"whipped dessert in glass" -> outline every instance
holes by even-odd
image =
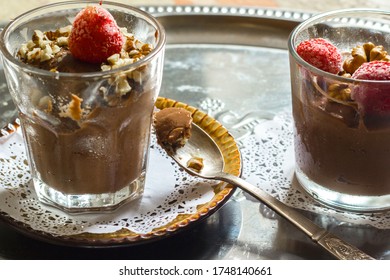
[[[350,211],[366,212],[373,211],[382,211],[390,209],[390,174],[388,170],[390,163],[390,61],[390,28],[390,12],[374,10],[342,10],[317,15],[300,24],[291,34],[288,43],[290,58],[296,165],[296,175],[303,188],[317,200],[332,207]]]
[[[159,92],[161,83],[165,40],[164,29],[152,16],[131,6],[106,2],[78,1],[47,5],[25,13],[7,25],[2,33],[1,48],[4,59],[5,72],[12,97],[18,108],[31,171],[35,189],[40,200],[69,212],[111,211],[126,202],[141,196],[144,188],[154,104]]]

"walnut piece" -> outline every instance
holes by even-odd
[[[71,100],[68,104],[64,106],[63,111],[59,113],[59,116],[62,117],[67,117],[77,122],[81,120],[82,119],[83,111],[82,107],[81,106],[83,99],[82,99],[74,94],[71,94]]]
[[[351,90],[348,85],[349,84],[340,84],[337,83],[329,85],[328,89],[328,93],[330,97],[343,101],[350,101],[351,99]]]
[[[203,158],[194,156],[195,157],[190,158],[187,163],[187,167],[194,170],[195,171],[200,172],[203,168],[204,167]]]
[[[375,47],[371,49],[370,54],[370,61],[378,60],[385,61],[390,61],[390,57],[384,49],[384,47],[380,45],[381,46],[375,46]]]
[[[363,46],[358,46],[354,48],[353,47],[351,54],[352,56],[348,58],[344,61],[343,68],[345,72],[352,74],[365,62],[367,62],[367,56]]]
[[[31,40],[24,44],[22,44],[17,54],[20,59],[25,62],[30,63],[37,63],[46,61],[51,59],[61,50],[61,46],[67,45],[67,37],[70,34],[71,26],[66,26],[55,31],[51,31],[43,32],[39,30],[35,30],[32,36]]]
[[[52,101],[50,96],[45,96],[39,99],[38,106],[39,108],[47,113],[50,113],[52,111],[53,107]]]
[[[351,56],[344,61],[343,66],[344,71],[352,75],[363,63],[372,61],[377,60],[390,61],[390,57],[384,47],[380,45],[377,46],[370,42],[361,45],[353,48],[351,52]]]
[[[131,64],[141,59],[147,55],[153,50],[153,46],[150,44],[141,42],[135,38],[133,34],[129,33],[126,28],[121,28],[121,31],[126,40],[120,53],[112,55],[108,58],[106,63],[103,63],[101,67],[102,71],[106,71],[114,69],[121,67],[125,65]]]

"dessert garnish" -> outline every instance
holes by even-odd
[[[316,38],[304,41],[297,46],[297,53],[306,61],[312,65],[322,70],[345,77],[355,79],[356,83],[352,87],[350,83],[336,83],[324,84],[326,93],[330,97],[329,102],[340,102],[345,104],[351,102],[356,104],[365,125],[369,129],[376,129],[381,128],[387,124],[390,117],[390,85],[387,83],[378,83],[374,84],[360,83],[357,81],[364,80],[379,81],[390,80],[390,57],[385,49],[382,45],[376,45],[370,42],[355,47],[349,52],[343,53],[345,59],[342,63],[342,69],[338,68],[341,62],[340,51],[327,40],[320,38]]]
[[[351,55],[344,60],[343,67],[344,71],[352,75],[363,63],[373,61],[390,61],[390,57],[384,49],[382,45],[377,46],[371,42],[368,42],[364,44],[354,47],[351,52]]]
[[[179,148],[185,145],[187,141],[191,135],[191,129],[192,119],[191,112],[183,108],[176,108],[172,107],[170,108],[165,108],[159,111],[154,114],[154,125],[156,133],[158,144],[164,148],[168,153],[175,152]]]
[[[59,28],[53,31],[47,31],[35,30],[31,40],[22,45],[18,51],[17,55],[20,60],[28,64],[53,72],[64,72],[73,73],[103,71],[107,71],[133,63],[141,59],[147,55],[153,50],[153,45],[142,42],[124,28],[119,28],[112,16],[109,12],[101,7],[89,6],[77,14],[74,24]],[[130,86],[121,78],[119,88],[122,93],[127,93]],[[94,19],[97,24],[102,24],[104,25],[94,29],[93,24]],[[86,35],[79,35],[88,31],[90,29],[88,39]],[[134,80],[138,79],[136,72],[133,72]],[[102,40],[103,36],[108,36]]]
[[[358,84],[353,88],[352,97],[358,105],[359,109],[365,117],[370,116],[371,118],[375,116],[379,117],[384,116],[390,117],[390,84],[388,83],[383,84],[377,83],[374,85]],[[359,80],[372,80],[379,81],[390,80],[390,62],[386,61],[372,61],[364,63],[353,73],[352,78]]]
[[[352,78],[360,80],[390,80],[390,62],[388,61],[370,61],[372,62],[368,62],[364,63],[353,73]]]
[[[336,74],[340,71],[342,63],[342,56],[339,50],[332,43],[325,39],[321,38],[314,38],[301,42],[297,47],[297,52],[302,58],[304,60],[315,67],[327,72],[331,73]]]
[[[194,170],[194,171],[199,172],[203,169],[204,165],[203,161],[204,161],[202,157],[197,156],[193,156],[188,160],[187,165],[187,167]]]
[[[64,110],[58,114],[61,117],[67,117],[77,122],[81,120],[82,118],[83,113],[84,109],[82,109],[81,105],[83,100],[76,95],[75,94],[71,94],[71,101],[60,109]]]
[[[351,101],[351,89],[350,89],[348,84],[338,83],[332,83],[334,84],[330,84],[327,89],[327,94],[328,92],[329,96],[335,99],[346,102],[349,101]]]
[[[99,6],[88,6],[77,14],[73,23],[73,27],[69,37],[69,49],[74,57],[80,60],[91,63],[100,63],[104,62],[112,55],[120,52],[125,41],[121,31],[112,15],[105,9]]]

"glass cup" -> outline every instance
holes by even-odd
[[[66,67],[74,67],[80,73],[69,73],[45,70],[23,63],[15,56],[22,44],[32,39],[33,30],[48,31],[71,25],[77,13],[91,3],[96,5],[100,2],[77,1],[57,3],[37,8],[21,15],[7,25],[1,34],[0,45],[7,82],[14,102],[18,109],[34,186],[38,197],[41,201],[71,213],[98,211],[112,211],[125,202],[138,198],[143,194],[149,147],[153,108],[161,86],[165,40],[164,28],[149,14],[130,6],[104,1],[103,8],[108,9],[116,20],[119,27],[124,28],[142,43],[152,45],[153,49],[147,56],[130,64],[100,71],[100,64],[98,70],[86,70],[89,66],[79,62],[74,65],[70,62],[65,64]]]
[[[364,52],[368,52],[367,59],[363,61],[374,60],[374,56],[370,56],[370,46],[382,46],[390,53],[390,11],[351,9],[324,13],[314,16],[297,26],[290,35],[288,43],[291,70],[292,104],[294,124],[294,138],[296,162],[296,176],[303,188],[317,200],[332,207],[350,211],[367,212],[390,210],[390,80],[354,80],[347,72],[352,73],[359,65],[359,61],[363,56],[351,57],[351,49],[362,45]],[[325,38],[341,51],[347,71],[342,70],[337,74],[332,74],[321,70],[304,61],[298,54],[296,50],[299,43],[312,38]],[[386,60],[386,53],[382,52],[383,60]]]

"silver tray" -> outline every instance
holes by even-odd
[[[297,24],[311,15],[303,12],[256,8],[185,6],[148,6],[140,8],[157,16],[166,29],[168,41],[163,82],[160,96],[171,98],[201,109],[216,118],[232,131],[237,141],[243,141],[262,118],[284,112],[290,108],[290,84],[288,58],[286,48],[288,35]],[[71,259],[75,258],[96,259],[304,259],[333,259],[330,255],[311,242],[307,237],[267,208],[243,193],[237,192],[222,208],[199,224],[170,238],[129,248],[87,249],[53,245],[34,240],[19,234],[7,225],[0,225],[0,258],[47,259]],[[303,211],[309,218],[378,259],[390,259],[390,231],[343,222],[333,217]]]

